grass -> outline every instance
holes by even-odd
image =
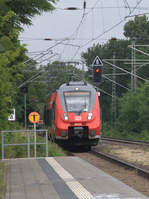
[[[134,132],[128,132],[124,131],[120,132],[113,128],[112,129],[109,125],[109,128],[105,127],[104,129],[103,127],[102,134],[104,136],[105,136],[113,138],[124,139],[138,141],[148,141],[149,143],[149,131],[143,131],[138,133]]]
[[[5,159],[8,158],[24,158],[28,156],[27,151],[27,145],[25,145],[27,142],[27,137],[25,133],[12,133],[14,134],[8,133],[10,134],[6,134],[4,140],[5,140],[5,144],[24,144],[24,146],[5,146]],[[51,157],[58,156],[63,156],[64,154],[64,152],[60,147],[53,143],[49,142],[48,143],[48,152],[49,156],[53,156]],[[37,157],[45,157],[46,155],[46,153],[45,144],[37,144]],[[30,156],[33,157],[34,157],[34,137],[33,133],[30,133],[30,142],[32,143],[30,146]],[[45,137],[39,136],[37,134],[37,143],[45,143]]]

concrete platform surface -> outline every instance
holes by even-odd
[[[47,157],[49,158],[29,159],[22,159],[4,160],[8,166],[7,167],[6,184],[6,188],[5,192],[2,197],[2,199],[145,199],[149,198],[136,191],[123,183],[100,170],[88,163],[81,159],[77,157]]]

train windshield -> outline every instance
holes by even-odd
[[[69,112],[85,112],[89,111],[90,99],[90,92],[86,92],[87,91],[83,92],[64,92],[64,96],[67,110]]]

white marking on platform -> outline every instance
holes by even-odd
[[[46,158],[47,161],[50,165],[55,171],[65,182],[72,192],[80,199],[98,199],[95,197],[88,191],[76,180],[75,179],[72,175],[63,168],[54,158],[50,157],[51,158]]]
[[[136,198],[132,197],[124,197],[119,195],[121,194],[99,194],[101,195],[96,195],[95,198],[98,199],[142,199],[140,198],[136,197],[138,198],[134,197]]]
[[[119,194],[113,193],[109,194],[105,194],[93,195],[86,189],[67,171],[53,158],[51,157],[47,157],[46,160],[59,176],[63,179],[66,184],[70,189],[78,198],[79,199],[140,199],[142,198],[134,197],[126,197]]]

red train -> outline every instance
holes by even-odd
[[[59,144],[63,146],[85,146],[89,147],[97,145],[100,138],[101,121],[100,114],[100,108],[99,104],[98,95],[96,91],[93,86],[87,83],[83,82],[70,82],[60,86],[58,90],[47,97],[44,113],[44,120],[45,124],[48,128],[49,132],[49,138]]]

